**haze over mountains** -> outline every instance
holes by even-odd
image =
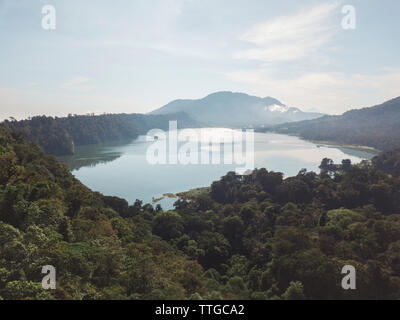
[[[368,146],[381,150],[389,150],[395,148],[400,148],[400,97],[391,100],[377,106],[356,110],[349,111],[340,116],[333,116],[304,112],[297,108],[289,107],[283,104],[278,100],[270,97],[260,98],[242,93],[218,92],[198,100],[176,100],[146,115],[140,114],[111,114],[95,116],[72,116],[60,118],[44,117],[34,117],[28,120],[18,121],[5,121],[1,124],[10,129],[21,132],[25,137],[41,146],[45,152],[57,155],[74,154],[74,145],[81,145],[135,138],[153,128],[168,130],[169,121],[177,119],[179,128],[211,127],[219,126],[224,127],[255,127],[260,131],[273,131],[284,134],[296,135],[309,140],[327,141],[345,144]]]
[[[175,100],[149,114],[164,115],[179,112],[186,112],[190,117],[204,126],[228,126],[233,127],[248,126],[271,125],[295,121],[314,119],[323,116],[319,113],[310,113],[304,112],[297,108],[289,107],[283,104],[277,99],[270,97],[261,98],[241,93],[226,92],[217,92],[209,95],[204,98],[196,100]]]
[[[264,131],[273,131],[284,134],[297,135],[305,139],[323,141],[329,141],[347,144],[367,146],[382,150],[388,150],[400,147],[400,96],[382,104],[372,107],[349,111],[340,116],[326,116],[316,119],[285,124],[259,130]]]
[[[199,100],[177,100],[170,103],[165,106],[146,115],[140,114],[115,114],[57,117],[36,116],[28,120],[14,121],[5,120],[2,124],[12,130],[18,131],[33,142],[41,146],[46,153],[57,155],[69,155],[74,153],[74,146],[136,138],[139,134],[146,134],[148,130],[155,128],[167,130],[169,121],[176,120],[179,128],[210,127],[216,126],[231,127],[259,126],[272,125],[293,121],[312,119],[323,115],[316,113],[307,113],[295,108],[288,107],[272,97],[260,98],[241,93],[223,92],[218,92]]]

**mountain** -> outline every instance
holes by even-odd
[[[340,116],[326,116],[313,120],[284,124],[268,128],[261,128],[260,131],[274,131],[280,133],[297,135],[305,139],[323,141],[330,141],[340,143],[367,146],[382,150],[388,150],[400,147],[400,96],[377,106],[355,110],[351,110]]]
[[[27,138],[40,146],[47,153],[57,155],[69,155],[74,154],[74,146],[85,145],[136,138],[140,135],[145,134],[151,129],[156,128],[164,130],[168,130],[170,120],[177,120],[179,128],[192,127],[199,125],[186,114],[182,112],[167,115],[120,114],[90,115],[77,115],[59,118],[42,116],[34,117],[28,120],[16,121],[4,121],[2,125],[12,130],[20,132]]]
[[[299,109],[286,106],[276,99],[269,97],[261,98],[242,93],[224,92],[218,92],[209,95],[203,99],[195,100],[175,100],[160,108],[150,113],[154,115],[164,115],[182,111],[188,114],[192,118],[204,126],[246,126],[271,125],[294,121],[298,121],[317,118],[323,114],[315,113],[309,113],[303,112]]]

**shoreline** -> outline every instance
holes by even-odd
[[[332,141],[327,141],[308,139],[304,138],[301,136],[297,134],[292,134],[273,131],[274,130],[268,131],[261,131],[255,130],[255,132],[262,133],[271,133],[284,135],[289,136],[296,137],[304,141],[310,142],[318,146],[334,147],[338,147],[356,150],[363,151],[368,151],[372,153],[377,154],[381,153],[382,151],[373,147],[358,145],[348,144]]]
[[[312,140],[308,140],[301,137],[298,138],[302,139],[302,140],[311,142],[317,145],[317,146],[336,147],[351,149],[362,151],[367,151],[376,154],[378,154],[383,151],[368,146],[356,145],[349,144],[339,143],[332,141],[326,141]]]

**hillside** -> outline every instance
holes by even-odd
[[[179,128],[186,127],[194,127],[198,124],[182,112],[168,115],[119,114],[91,115],[77,115],[57,118],[42,116],[34,117],[28,120],[16,121],[6,121],[1,124],[12,130],[20,132],[27,138],[40,146],[47,153],[55,155],[70,155],[74,153],[74,146],[93,144],[112,141],[118,141],[126,139],[133,139],[142,134],[146,134],[151,129],[156,128],[168,130],[169,120],[177,120]]]
[[[297,176],[283,179],[282,174],[260,169],[245,177],[229,173],[190,201],[178,200],[173,211],[164,211],[158,206],[154,209],[138,200],[130,207],[125,200],[94,193],[75,179],[55,157],[47,155],[16,132],[0,127],[0,299],[16,300],[21,299],[202,299],[400,299],[400,180],[365,164],[361,166],[331,166],[336,172],[335,177],[324,170],[320,175],[302,170]],[[44,291],[41,287],[41,268],[45,265],[54,265],[57,271],[57,290]],[[343,290],[340,285],[342,277],[341,268],[348,264],[355,266],[357,273],[357,290]]]
[[[300,109],[287,107],[277,100],[271,97],[261,98],[241,93],[223,92],[218,92],[209,95],[203,99],[195,100],[175,100],[149,114],[168,114],[182,111],[188,114],[192,118],[200,123],[204,126],[229,126],[233,127],[244,126],[269,125],[293,121],[297,121],[317,118],[322,114],[302,112]]]
[[[349,111],[340,116],[325,116],[321,118],[307,121],[284,124],[266,129],[260,128],[260,131],[271,130],[280,133],[298,135],[305,139],[323,141],[330,141],[340,143],[367,146],[382,150],[388,150],[400,147],[400,97],[399,97],[373,107]]]
[[[30,143],[19,134],[0,127],[0,299],[74,299],[78,300],[109,299],[141,299],[162,298],[162,293],[176,299],[183,299],[195,291],[201,290],[202,269],[199,264],[178,253],[165,242],[151,234],[151,218],[156,214],[152,206],[142,206],[140,200],[130,207],[124,199],[104,197],[100,194],[92,192],[73,177],[68,170],[55,157],[46,155],[36,146]],[[57,271],[57,290],[46,291],[41,288],[41,268],[45,265],[54,265]]]

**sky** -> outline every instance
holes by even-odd
[[[120,0],[0,0],[0,119],[11,117],[19,119],[37,115],[64,116],[68,114],[105,113],[146,113],[176,99],[197,99],[217,91],[243,92],[261,97],[271,96],[292,107],[332,114],[340,114],[350,109],[372,106],[400,95],[400,37],[400,1],[396,0],[318,0]],[[44,5],[52,5],[55,9],[55,29],[45,30],[42,25]],[[355,9],[355,29],[343,28],[342,22],[349,12],[343,13],[343,7],[349,5]]]

